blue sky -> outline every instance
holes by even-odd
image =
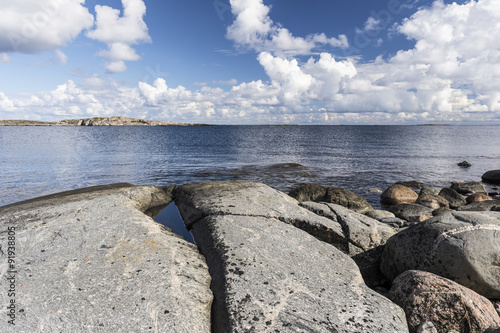
[[[301,123],[349,124],[483,123],[500,123],[500,0],[459,1],[393,0],[376,1],[370,0],[343,1],[321,0],[217,0],[159,1],[126,0],[118,1],[50,0],[41,5],[37,0],[7,0],[0,3],[0,119],[32,119],[47,120],[120,115],[141,118],[220,124]]]

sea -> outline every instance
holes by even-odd
[[[301,183],[318,183],[324,186],[343,187],[363,196],[376,208],[380,207],[380,192],[396,182],[417,180],[434,187],[447,187],[453,181],[479,181],[486,171],[500,168],[500,126],[323,126],[319,125],[287,126],[222,126],[123,127],[0,127],[0,206],[57,192],[89,186],[122,182],[160,186],[221,180],[247,180],[261,182],[286,193]],[[464,169],[456,164],[467,160],[472,166]]]

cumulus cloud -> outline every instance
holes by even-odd
[[[93,17],[84,5],[84,0],[51,0],[47,1],[29,0],[7,0],[2,3],[2,9],[0,12],[0,53],[11,53],[15,52],[26,53],[34,53],[44,51],[52,51],[64,46],[78,36],[82,30],[92,27],[93,23]]]
[[[101,6],[99,5],[95,7],[96,15],[96,29],[86,32],[87,37],[107,44],[109,49],[98,52],[98,55],[108,60],[105,66],[110,73],[127,71],[125,61],[135,61],[141,58],[131,46],[144,42],[151,42],[147,26],[143,19],[146,12],[146,4],[141,0],[122,0],[123,10],[123,16],[120,15],[120,10],[114,9],[108,6]]]
[[[309,54],[315,49],[322,45],[329,45],[333,47],[346,48],[349,46],[347,39],[345,35],[341,35],[337,38],[333,37],[328,38],[325,34],[312,34],[305,37],[296,37],[287,29],[273,22],[269,15],[270,8],[263,3],[263,0],[230,0],[231,9],[235,19],[231,26],[227,28],[227,38],[233,41],[239,46],[253,49],[259,52],[263,51],[270,52],[280,55],[292,55]]]

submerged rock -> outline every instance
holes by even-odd
[[[89,331],[116,332],[146,332],[154,330],[166,332],[210,332],[210,309],[212,294],[209,288],[211,280],[205,260],[194,246],[146,216],[144,212],[158,205],[166,205],[170,200],[161,189],[151,186],[133,186],[128,183],[117,186],[103,186],[62,193],[0,208],[0,223],[15,228],[16,308],[15,332],[85,332]],[[0,283],[1,290],[7,290],[7,258],[3,256]],[[0,322],[0,332],[10,332],[10,326],[5,317]],[[2,248],[7,249],[8,233],[0,235]],[[1,304],[8,304],[7,293],[0,293]]]
[[[452,212],[438,216],[419,224],[414,225],[390,238],[385,246],[381,262],[381,271],[389,280],[393,280],[400,274],[407,270],[422,270],[443,276],[471,289],[488,298],[500,298],[500,271],[498,267],[498,261],[500,257],[500,212]]]
[[[484,332],[487,328],[500,328],[500,318],[491,302],[484,297],[452,281],[431,273],[413,270],[409,270],[399,275],[393,283],[389,295],[390,299],[402,307],[405,311],[410,332],[419,332],[419,326],[427,321],[431,322],[439,332],[457,331],[462,332]]]

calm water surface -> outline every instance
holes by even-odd
[[[46,194],[88,186],[122,182],[141,184],[164,185],[216,180],[239,179],[259,181],[286,192],[299,183],[314,182],[327,186],[344,187],[364,196],[375,206],[379,206],[378,194],[368,193],[373,187],[382,190],[397,181],[420,180],[435,186],[445,186],[455,180],[480,180],[481,175],[488,170],[500,169],[500,127],[490,126],[213,126],[209,127],[0,127],[0,206]],[[472,167],[464,170],[456,165],[463,160],[470,162]],[[304,166],[283,167],[282,163],[297,163]]]

